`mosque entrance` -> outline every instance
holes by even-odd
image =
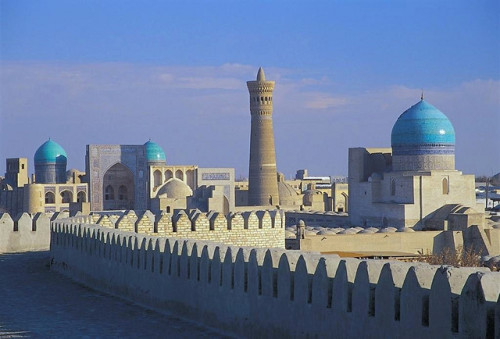
[[[117,163],[110,168],[105,174],[103,180],[103,210],[125,210],[134,209],[134,191],[135,185],[133,173],[125,166],[121,163]]]

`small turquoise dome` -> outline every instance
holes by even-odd
[[[163,150],[157,143],[151,141],[147,141],[144,145],[146,149],[146,157],[148,162],[166,162],[166,158],[165,154]]]
[[[435,107],[422,99],[421,101],[411,107],[400,115],[392,129],[391,138],[391,144],[394,155],[410,155],[433,154],[454,154],[455,136],[455,132],[453,126],[447,117]]]
[[[39,147],[35,153],[34,158],[35,164],[67,164],[67,155],[64,149],[56,142],[50,139],[44,143]]]

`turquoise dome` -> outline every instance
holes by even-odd
[[[433,154],[454,154],[455,136],[455,132],[453,126],[447,117],[435,107],[422,99],[422,100],[408,109],[400,115],[392,129],[391,138],[391,144],[394,155],[410,155]]]
[[[57,143],[50,139],[44,143],[39,147],[35,153],[34,158],[35,164],[67,164],[67,155],[64,149]]]
[[[147,141],[144,145],[146,149],[146,157],[148,162],[166,162],[166,158],[165,154],[163,150],[157,143],[151,141]]]

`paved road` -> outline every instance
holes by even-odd
[[[57,273],[49,271],[47,264],[49,260],[49,252],[32,252],[16,254],[0,254],[0,338],[36,337],[41,338],[53,337],[62,338],[82,337],[87,338],[124,338],[128,337],[145,338],[216,338],[225,337],[220,333],[198,324],[148,310],[129,302],[84,287]]]

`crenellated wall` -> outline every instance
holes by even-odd
[[[500,273],[478,268],[457,268],[382,261],[367,261],[279,249],[264,249],[230,246],[209,242],[151,236],[79,223],[75,219],[55,220],[51,227],[51,240],[52,268],[89,286],[136,301],[142,304],[196,320],[244,337],[312,337],[323,338],[340,337],[403,338],[479,338],[500,336]]]
[[[51,220],[45,213],[38,213],[31,215],[27,213],[21,213],[14,217],[7,213],[2,213],[0,216],[0,253],[6,253],[48,250],[50,243],[50,221],[63,217],[68,217],[67,213],[57,213],[53,214]]]
[[[226,216],[221,213],[213,211],[206,213],[195,210],[179,210],[174,214],[162,213],[156,215],[149,211],[138,213],[131,210],[124,212],[95,212],[88,216],[76,216],[72,220],[79,222],[98,225],[104,227],[139,233],[152,235],[214,241],[237,246],[270,247],[285,248],[285,234],[283,212],[279,210],[246,212],[242,213],[231,213]]]

